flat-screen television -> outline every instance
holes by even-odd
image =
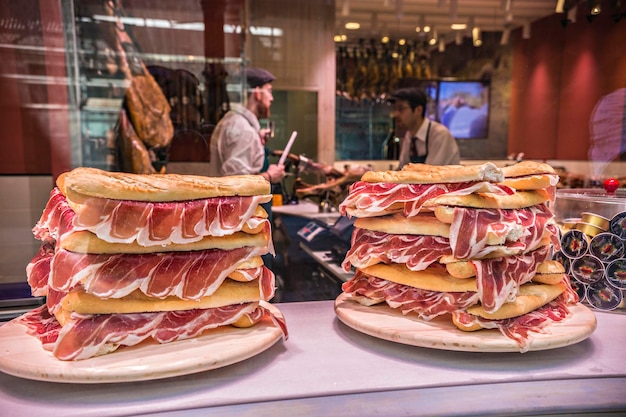
[[[448,128],[454,137],[458,139],[467,139],[488,138],[489,104],[490,85],[482,81],[440,81],[438,85],[437,119]]]

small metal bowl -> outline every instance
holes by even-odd
[[[581,223],[586,223],[595,226],[599,228],[603,231],[607,231],[609,227],[609,219],[599,215],[593,213],[587,212],[583,212],[581,215]]]

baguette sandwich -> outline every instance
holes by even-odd
[[[349,194],[340,205],[340,214],[358,217],[373,217],[396,213],[402,213],[407,217],[411,217],[419,213],[425,203],[431,199],[444,194],[463,195],[479,192],[490,192],[496,194],[512,194],[513,190],[509,187],[497,184],[505,179],[501,171],[493,163],[486,163],[482,165],[464,166],[451,166],[437,167],[419,164],[409,164],[400,171],[371,171],[364,174],[359,181],[354,183],[350,188]]]
[[[43,240],[42,249],[26,269],[33,294],[48,296],[46,305],[24,316],[23,321],[60,360],[78,360],[109,353],[124,345],[130,346],[149,338],[164,343],[197,336],[207,329],[225,325],[248,327],[266,317],[286,332],[285,323],[258,304],[274,296],[274,274],[263,265],[261,256],[272,251],[270,228],[266,213],[258,204],[269,200],[269,184],[260,177],[250,176],[214,178],[166,174],[140,175],[107,172],[89,168],[79,168],[60,176],[46,208],[34,230],[35,236]],[[45,332],[40,333],[42,321],[46,323]]]
[[[555,185],[554,172],[549,165],[529,162],[515,165],[502,170],[489,163],[475,166],[448,166],[438,167],[421,164],[408,165],[400,172],[368,172],[356,185],[343,204],[345,214],[357,217],[350,247],[342,265],[347,272],[356,267],[355,279],[344,284],[342,289],[356,301],[368,305],[385,301],[391,308],[400,308],[404,313],[412,311],[425,321],[442,314],[456,314],[477,306],[487,314],[495,314],[516,301],[521,289],[542,284],[556,286],[564,292],[571,287],[563,269],[550,259],[553,248],[559,249],[558,231],[549,206]],[[424,284],[428,279],[439,282],[463,283],[473,287],[465,291],[461,285],[426,294],[422,291],[434,289]],[[374,193],[366,194],[363,189],[388,189],[389,182],[403,187],[382,198]],[[431,191],[408,193],[414,185],[420,188],[427,184]],[[415,299],[398,301],[399,294],[411,294]],[[385,203],[401,194],[401,203]],[[404,282],[400,275],[413,277]],[[419,285],[410,284],[419,276]],[[411,288],[418,288],[423,292],[417,292]]]

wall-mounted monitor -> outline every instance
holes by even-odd
[[[489,103],[490,84],[481,81],[440,81],[438,87],[437,119],[448,128],[454,137],[458,139],[476,139],[488,137]]]

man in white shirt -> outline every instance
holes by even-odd
[[[443,125],[425,117],[427,101],[426,94],[419,88],[410,87],[397,90],[392,94],[390,101],[393,105],[393,115],[396,119],[398,126],[406,129],[405,135],[400,140],[399,169],[409,163],[425,163],[431,165],[455,165],[460,163],[460,152],[455,139],[447,128]]]
[[[211,151],[210,176],[220,176],[246,174],[260,174],[272,183],[280,183],[285,174],[284,166],[275,164],[269,164],[265,147],[267,132],[261,129],[259,119],[270,117],[270,107],[273,99],[271,82],[276,79],[269,71],[259,68],[248,68],[245,73],[247,84],[247,105],[232,104],[231,108],[217,124],[212,134],[211,141]]]

